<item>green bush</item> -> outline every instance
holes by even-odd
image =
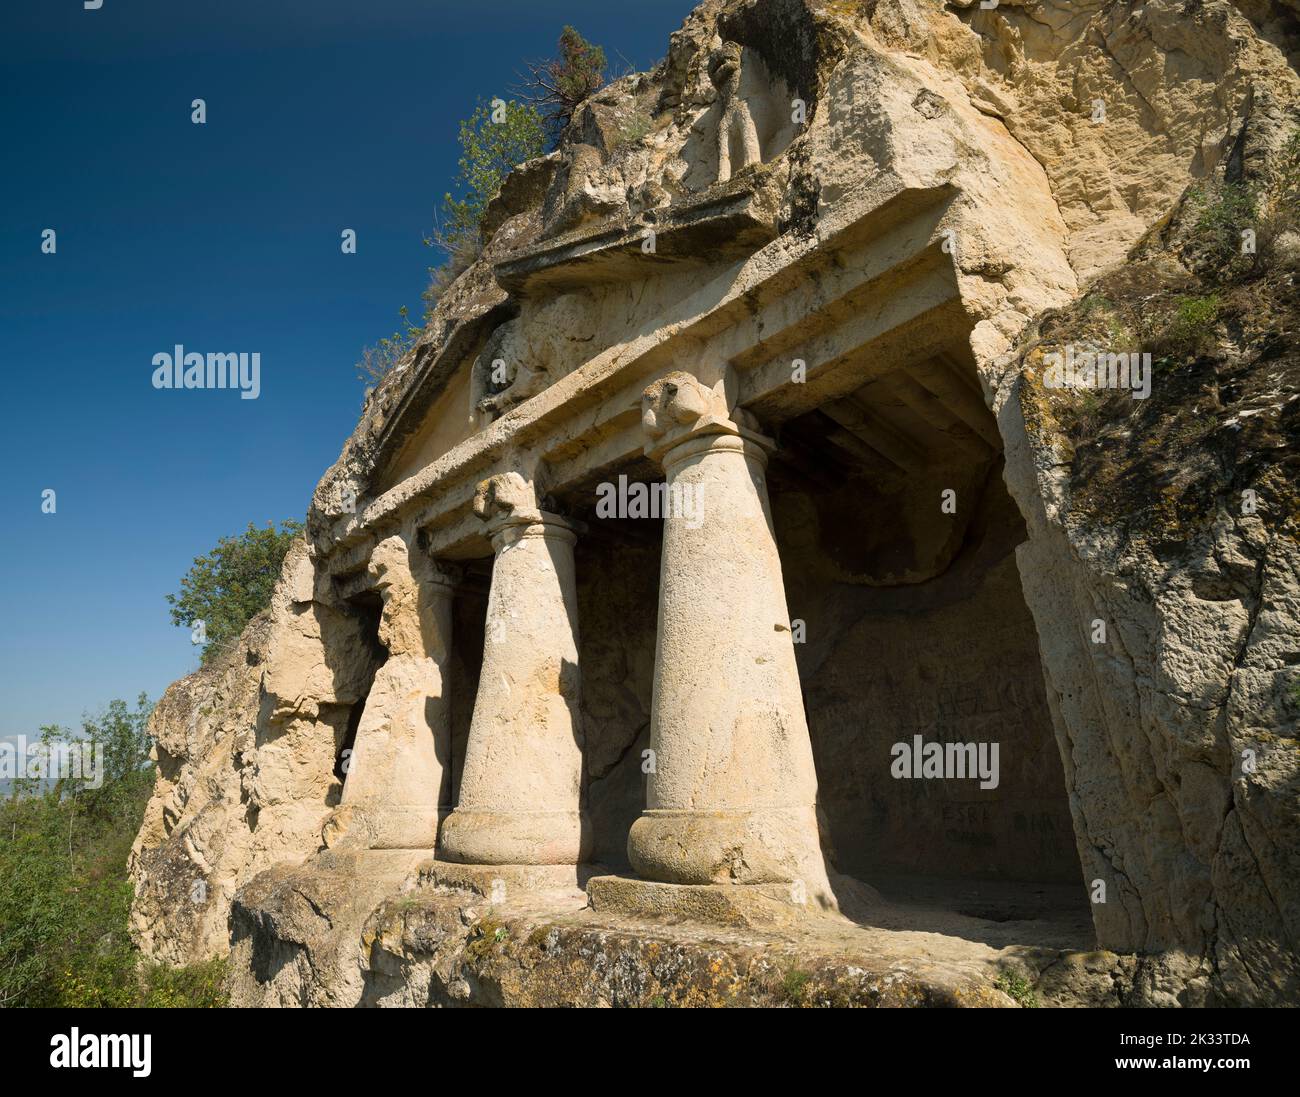
[[[1242,253],[1242,232],[1248,229],[1257,230],[1260,222],[1259,197],[1254,188],[1243,184],[1222,184],[1216,187],[1192,191],[1192,199],[1200,209],[1194,226],[1195,240],[1195,256],[1198,266],[1207,274],[1223,279],[1238,277],[1252,269],[1255,264],[1255,256]]]
[[[205,663],[236,639],[254,616],[268,605],[285,556],[294,539],[303,528],[301,523],[288,519],[277,529],[271,522],[261,529],[250,523],[246,531],[236,536],[220,538],[212,552],[196,558],[190,569],[182,579],[180,593],[166,595],[173,624],[191,629],[201,621],[207,634],[202,656]]]
[[[512,101],[499,104],[495,112],[491,104],[480,103],[471,116],[460,123],[458,138],[461,148],[458,174],[451,189],[444,196],[434,230],[425,236],[423,243],[442,252],[442,261],[429,268],[430,281],[422,295],[426,322],[450,284],[479,257],[482,249],[481,223],[489,202],[495,197],[509,172],[519,164],[543,154],[546,149],[545,122],[539,110],[531,104]],[[422,330],[408,321],[405,306],[400,311],[405,329],[363,350],[357,373],[367,385],[375,386],[412,347]]]
[[[496,195],[509,172],[519,164],[543,154],[546,146],[543,118],[537,107],[509,100],[496,105],[480,103],[471,116],[460,123],[458,139],[461,147],[459,171],[452,190],[444,195],[438,227],[427,241],[452,255],[470,245],[476,251],[480,238],[480,226],[488,204]]]
[[[152,706],[142,694],[133,709],[116,699],[100,715],[83,721],[82,737],[103,747],[102,783],[73,777],[47,782],[25,777],[15,778],[10,796],[0,803],[0,1006],[75,1007],[220,1004],[220,964],[176,971],[143,966],[127,932],[132,889],[126,870],[129,854],[155,777],[145,727]],[[70,738],[62,728],[42,727],[39,739],[47,747]]]
[[[441,203],[434,230],[425,236],[424,243],[441,251],[443,260],[429,268],[430,281],[422,295],[426,322],[445,291],[482,253],[481,224],[487,208],[513,167],[542,155],[557,142],[579,103],[603,85],[607,57],[601,47],[592,44],[571,26],[564,26],[558,41],[559,58],[529,64],[529,78],[515,90],[521,101],[480,102],[469,118],[460,121],[458,136],[461,152],[457,176]],[[355,369],[368,388],[375,386],[413,347],[422,330],[408,321],[406,307],[402,308],[403,329],[364,348]],[[631,139],[638,139],[650,129],[648,119],[636,121]]]
[[[1023,1008],[1038,1008],[1040,1004],[1033,988],[1033,984],[1020,972],[1010,968],[1004,968],[995,981],[994,986],[1010,997]]]
[[[173,968],[159,964],[144,965],[141,972],[142,982],[140,1005],[151,1008],[220,1008],[229,1004],[223,986],[227,964],[223,957],[179,968]]]
[[[1173,319],[1167,332],[1175,347],[1185,353],[1192,353],[1203,348],[1212,334],[1220,312],[1222,301],[1216,293],[1202,296],[1185,296],[1178,299]]]
[[[1196,212],[1187,258],[1198,274],[1220,283],[1242,282],[1260,274],[1274,261],[1274,243],[1283,233],[1296,231],[1300,224],[1300,129],[1290,135],[1277,157],[1268,176],[1248,183],[1206,183],[1189,191],[1189,199]],[[1251,229],[1255,234],[1255,251],[1243,252],[1242,232]]]

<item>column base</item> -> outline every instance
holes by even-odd
[[[474,893],[494,903],[508,901],[511,897],[523,893],[562,891],[572,893],[581,892],[589,879],[599,871],[595,866],[566,864],[531,865],[527,864],[501,865],[486,865],[454,863],[436,859],[427,861],[420,867],[419,880],[421,884],[453,888]]]
[[[406,807],[390,805],[377,808],[356,804],[343,804],[333,811],[322,828],[322,841],[327,848],[354,848],[384,850],[427,850],[431,853],[435,849],[441,814],[436,808],[420,805]]]
[[[635,872],[644,879],[675,884],[750,884],[803,882],[809,897],[828,891],[825,866],[821,855],[815,807],[742,812],[647,809],[633,824],[628,837],[628,857]]]
[[[485,865],[577,865],[584,860],[591,848],[591,828],[585,812],[499,812],[456,809],[444,820],[439,834],[438,855],[440,859],[464,864]]]

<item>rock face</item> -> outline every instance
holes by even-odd
[[[1130,263],[1093,283],[1084,302],[1038,320],[1018,349],[999,392],[1000,420],[1008,449],[1008,483],[1026,515],[1029,538],[1016,550],[1027,601],[1034,612],[1085,877],[1110,882],[1108,902],[1094,907],[1099,939],[1125,951],[1183,953],[1200,980],[1254,1001],[1294,1000],[1300,974],[1295,951],[1300,841],[1300,756],[1297,752],[1297,518],[1297,383],[1295,264],[1276,254],[1256,261],[1262,271],[1242,286],[1206,277],[1179,231],[1197,210],[1183,210],[1132,255]],[[1120,331],[1140,341],[1146,315],[1193,301],[1220,300],[1223,318],[1189,362],[1160,358],[1149,399],[1140,403],[1120,394],[1088,413],[1074,394],[1044,387],[1045,362],[1063,346],[1090,347]],[[1288,201],[1277,178],[1256,179],[1262,208]]]
[[[235,891],[252,873],[282,860],[300,860],[319,848],[322,825],[342,794],[341,753],[380,660],[375,630],[364,615],[345,614],[313,600],[312,566],[304,543],[291,548],[269,609],[248,626],[239,645],[219,660],[168,688],[151,718],[158,769],[157,785],[132,853],[131,871],[136,883],[132,930],[146,953],[180,964],[224,952],[229,906]]]
[[[305,538],[289,556],[272,604],[225,659],[170,687],[155,715],[160,782],[133,855],[136,936],[149,954],[179,963],[234,949],[233,999],[248,1004],[782,1003],[805,985],[819,1002],[1009,1002],[997,973],[1014,960],[1042,1000],[1070,1005],[1300,1002],[1300,763],[1297,746],[1300,587],[1295,286],[1300,188],[1296,9],[1267,3],[972,3],[707,0],[687,18],[655,72],[623,77],[583,103],[554,153],[517,167],[487,211],[482,256],[445,291],[413,353],[384,379],[312,500]],[[786,975],[758,960],[765,917],[783,925]],[[720,910],[760,935],[708,938]],[[803,946],[829,961],[805,979]]]
[[[743,908],[693,910],[694,936],[670,926],[626,917],[617,898],[584,911],[585,893],[549,881],[497,898],[434,863],[414,864],[391,852],[367,858],[327,856],[302,867],[281,866],[261,875],[243,892],[232,913],[232,1000],[243,1006],[846,1006],[1010,1006],[1014,1003],[995,985],[999,961],[1024,950],[917,933],[912,956],[901,946],[893,956],[848,939],[842,925],[795,913],[786,903],[751,896]],[[1053,988],[1077,1001],[1083,979],[1058,977]],[[1109,975],[1119,967],[1119,957],[1093,953],[1091,964]],[[1060,952],[1044,947],[1033,951],[1036,964],[1053,965]],[[980,925],[973,919],[957,919],[949,930]]]

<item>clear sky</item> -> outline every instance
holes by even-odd
[[[456,171],[458,122],[480,100],[507,93],[523,60],[550,56],[565,22],[604,47],[617,71],[648,68],[662,56],[693,0],[453,0],[107,0],[95,11],[75,0],[9,0],[0,15],[0,156],[0,357],[7,411],[0,441],[0,736],[32,733],[43,723],[77,726],[83,713],[145,690],[152,698],[198,663],[188,632],[170,626],[165,598],[195,557],[248,524],[303,517],[315,482],[336,457],[359,414],[363,390],[353,367],[361,347],[396,329],[400,305],[418,315],[432,253],[420,241]],[[179,343],[192,350],[261,352],[261,395],[254,401],[230,391],[158,391],[151,386],[153,356]],[[357,231],[357,255],[340,252],[340,232]],[[193,99],[206,100],[207,124],[191,123]],[[55,255],[40,252],[44,229],[57,232]],[[41,513],[44,490],[56,491],[56,513]]]

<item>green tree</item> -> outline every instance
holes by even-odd
[[[430,242],[451,254],[467,241],[479,242],[480,225],[488,204],[497,193],[506,176],[518,164],[541,155],[545,150],[544,124],[540,112],[530,104],[498,100],[495,105],[480,103],[469,118],[460,122],[458,139],[461,147],[458,175],[451,190],[444,195],[439,227]]]
[[[423,293],[426,319],[432,312],[442,294],[458,276],[478,258],[482,249],[480,225],[489,202],[495,197],[507,175],[517,165],[546,152],[545,121],[537,108],[527,103],[496,101],[496,107],[480,102],[469,118],[460,121],[458,138],[461,149],[458,174],[450,191],[444,194],[434,230],[424,237],[424,243],[443,252],[443,262],[429,268],[430,283]],[[381,354],[371,356],[387,372],[396,359],[381,346]],[[375,376],[362,362],[358,367],[365,377]]]
[[[0,1006],[157,1006],[222,1004],[220,963],[173,970],[142,961],[128,934],[132,885],[127,873],[128,858],[155,778],[146,728],[152,705],[142,693],[133,707],[114,699],[99,715],[85,718],[78,738],[58,726],[43,726],[38,739],[47,752],[60,743],[86,742],[103,749],[101,771],[42,782],[32,778],[14,782],[10,797],[0,802]]]
[[[272,522],[262,529],[250,523],[247,530],[237,536],[221,538],[212,552],[195,558],[193,565],[182,579],[179,593],[166,595],[173,624],[191,629],[202,621],[206,640],[202,655],[205,663],[240,635],[246,624],[268,604],[284,558],[293,540],[303,528],[301,523],[288,519],[277,530]]]
[[[434,230],[425,236],[424,243],[441,251],[442,261],[429,268],[430,282],[422,294],[426,321],[444,292],[482,253],[481,224],[485,211],[513,167],[545,153],[571,120],[575,107],[603,84],[606,61],[604,49],[589,42],[571,26],[565,26],[558,41],[559,58],[529,64],[530,75],[517,91],[523,101],[480,102],[469,118],[460,121],[458,136],[461,152],[458,174],[437,212]],[[357,375],[368,388],[377,385],[412,348],[423,329],[410,322],[403,306],[401,329],[364,348],[356,365]]]
[[[538,109],[544,119],[548,139],[554,144],[570,122],[578,105],[603,85],[607,61],[603,48],[588,41],[572,26],[566,25],[561,32],[558,43],[558,57],[544,61],[527,63],[529,74],[518,91],[524,99]]]

